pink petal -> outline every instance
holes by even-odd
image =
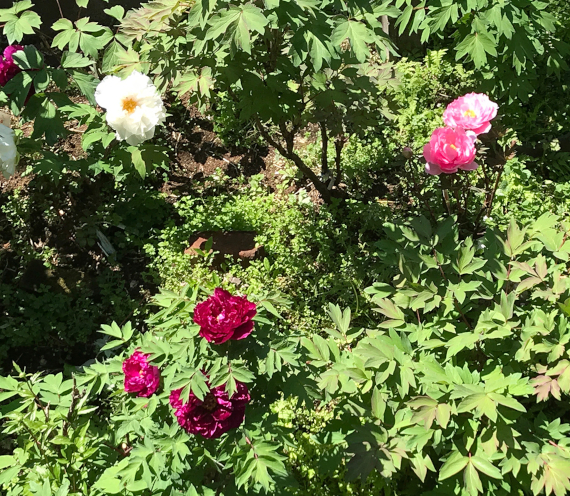
[[[486,122],[479,127],[475,129],[471,130],[478,135],[478,134],[482,134],[487,133],[489,132],[492,126],[490,122]]]
[[[425,166],[426,173],[430,174],[431,175],[438,175],[442,173],[442,170],[439,165],[430,163],[431,162],[427,162]]]
[[[432,161],[431,156],[431,145],[432,144],[428,143],[424,146],[423,151],[423,155],[425,159],[427,162],[431,162]]]

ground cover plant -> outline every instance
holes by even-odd
[[[570,492],[570,353],[568,349],[570,230],[566,151],[567,7],[564,2],[510,1],[339,2],[274,0],[261,2],[156,0],[129,11],[118,5],[100,3],[106,20],[88,17],[95,0],[78,0],[79,18],[58,1],[59,19],[47,26],[30,0],[0,8],[4,45],[0,59],[0,319],[0,489],[7,496],[221,496],[259,494],[294,495],[563,495]]]

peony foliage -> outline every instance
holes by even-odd
[[[311,441],[336,455],[335,462],[351,480],[378,480],[384,494],[466,495],[563,494],[570,492],[570,445],[567,398],[570,393],[570,289],[568,282],[570,247],[568,222],[547,213],[524,228],[513,221],[505,232],[488,228],[479,240],[465,235],[452,215],[440,221],[417,217],[406,224],[388,223],[371,256],[381,262],[376,285],[353,291],[364,300],[356,321],[351,310],[329,305],[330,328],[299,331],[287,321],[287,303],[277,296],[233,294],[223,288],[183,287],[178,293],[163,291],[153,301],[160,308],[140,330],[129,323],[103,326],[104,342],[95,361],[57,373],[29,373],[14,364],[15,374],[0,378],[1,428],[10,449],[0,457],[0,489],[8,496],[215,496],[286,493],[295,490],[295,474],[288,460],[298,441],[294,428],[279,421],[279,406],[287,400],[302,412],[327,411],[331,416]],[[19,136],[0,124],[0,165],[7,176],[14,173],[19,152],[32,172],[58,180],[63,174],[143,177],[168,163],[168,150],[157,144],[166,134],[165,93],[185,96],[205,109],[223,97],[232,102],[241,122],[251,122],[269,146],[296,165],[327,202],[345,196],[341,156],[348,139],[379,127],[391,115],[383,90],[397,83],[389,59],[394,50],[383,21],[395,21],[400,31],[440,34],[453,23],[457,58],[466,58],[488,78],[514,70],[521,80],[499,79],[511,99],[528,97],[540,56],[554,73],[566,65],[560,55],[569,51],[556,36],[557,29],[546,3],[537,1],[361,1],[293,0],[191,2],[158,0],[126,14],[117,6],[105,12],[119,23],[114,30],[85,18],[57,20],[51,45],[62,57],[51,67],[39,49],[19,43],[42,25],[29,0],[0,9],[0,22],[11,46],[0,59],[0,98],[22,123],[34,123],[30,136]],[[452,101],[424,151],[428,173],[452,180],[478,168],[475,135],[487,133],[499,107],[485,95],[471,93]],[[310,125],[319,131],[321,147],[318,164],[311,164],[298,152],[298,138]],[[80,132],[84,158],[54,152],[52,146],[72,132]],[[484,209],[489,211],[503,170],[499,165],[493,187],[486,184]],[[442,190],[449,210],[448,189]]]
[[[199,288],[184,287],[179,294],[164,291],[154,299],[160,310],[148,320],[149,329],[143,334],[129,324],[105,326],[102,331],[108,338],[101,360],[72,371],[70,376],[30,374],[17,368],[14,376],[0,378],[5,433],[14,436],[19,447],[1,459],[0,483],[8,496],[45,486],[56,494],[92,496],[119,494],[126,496],[285,494],[296,482],[285,459],[295,444],[294,430],[278,423],[274,408],[286,398],[306,410],[326,406],[334,413],[316,438],[322,446],[339,454],[349,479],[383,478],[397,494],[458,495],[566,494],[570,478],[569,432],[570,356],[568,350],[570,225],[547,213],[525,228],[512,222],[506,232],[490,229],[476,245],[471,238],[461,239],[453,216],[432,227],[424,216],[407,224],[385,224],[385,237],[376,244],[380,273],[390,272],[391,283],[378,282],[365,290],[367,326],[354,325],[351,310],[329,305],[330,327],[310,336],[288,334],[276,310],[279,300],[247,297],[257,305],[254,331],[243,339],[214,344],[200,335],[200,326],[193,322],[197,307],[213,297]],[[135,375],[142,379],[133,390],[131,380]],[[152,388],[137,396],[141,384]]]

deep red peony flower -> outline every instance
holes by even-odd
[[[256,313],[256,304],[248,301],[246,297],[233,296],[227,291],[221,288],[216,288],[213,295],[203,302],[196,305],[194,316],[194,320],[200,327],[200,335],[208,341],[216,344],[220,344],[232,339],[237,340],[245,338],[252,332],[254,325],[252,320]]]
[[[202,402],[191,392],[187,403],[183,403],[180,397],[182,389],[173,390],[170,395],[170,403],[174,410],[179,425],[191,434],[199,434],[206,438],[217,438],[230,430],[238,427],[244,420],[246,404],[251,400],[247,387],[243,383],[236,381],[237,390],[230,399],[225,389],[225,385],[219,386],[210,390]]]
[[[135,351],[130,357],[123,362],[122,368],[125,375],[124,382],[124,388],[127,393],[138,393],[137,396],[142,397],[150,397],[158,388],[160,380],[160,372],[158,367],[149,364],[147,355],[139,351]]]
[[[0,86],[3,86],[9,81],[17,74],[23,70],[17,66],[12,57],[12,55],[16,52],[24,49],[24,47],[20,45],[11,45],[6,48],[3,53],[3,56],[0,56]]]

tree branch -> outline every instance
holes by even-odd
[[[293,161],[297,167],[301,170],[305,177],[312,181],[315,187],[326,203],[331,203],[332,195],[325,185],[318,177],[292,149],[292,144],[287,146],[287,150],[283,145],[271,137],[271,136],[260,120],[258,115],[256,113],[255,118],[256,126],[261,134],[268,143],[276,149],[286,158]],[[289,137],[289,132],[285,130],[287,132],[286,141]]]
[[[321,131],[322,148],[321,155],[321,171],[323,178],[327,174],[329,170],[328,161],[328,136],[326,126],[326,122],[323,121],[319,123]]]

